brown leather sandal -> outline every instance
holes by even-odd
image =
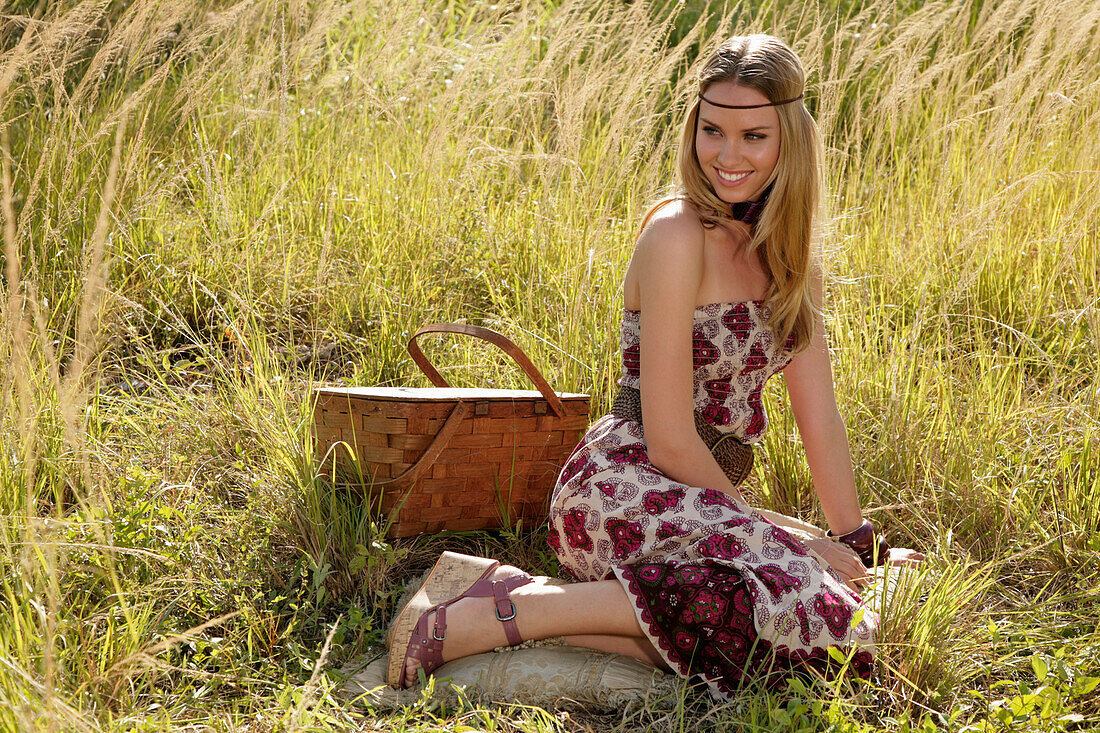
[[[503,625],[509,645],[514,646],[523,642],[515,623],[516,609],[510,598],[510,591],[532,582],[535,578],[523,572],[501,579],[489,578],[500,565],[498,561],[444,551],[419,590],[399,613],[390,630],[387,681],[392,687],[403,687],[406,664],[409,659],[419,659],[425,675],[430,675],[445,662],[442,657],[443,643],[446,637],[446,608],[465,597],[493,597],[496,602],[496,617]],[[434,622],[429,629],[429,614],[435,613]]]

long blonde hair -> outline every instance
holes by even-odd
[[[812,274],[819,265],[812,247],[813,228],[821,196],[821,141],[817,126],[801,100],[775,106],[780,122],[780,154],[770,182],[771,190],[761,216],[753,228],[749,249],[760,249],[761,259],[771,281],[766,296],[769,307],[769,325],[779,344],[791,339],[795,352],[805,349],[813,338],[815,306],[812,296]],[[697,79],[700,94],[714,83],[728,81],[760,91],[771,103],[798,97],[804,92],[805,74],[799,59],[785,43],[774,37],[760,34],[730,38],[721,44],[705,62]],[[697,98],[690,107],[683,126],[677,159],[677,184],[674,196],[690,201],[707,229],[731,222],[730,205],[717,196],[700,166],[695,147],[700,102]]]

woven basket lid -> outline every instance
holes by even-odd
[[[477,401],[492,400],[522,400],[543,399],[542,394],[536,390],[520,390],[477,388],[449,388],[367,387],[317,387],[316,393],[355,397],[409,401],[429,401],[433,402],[463,400]],[[558,397],[564,400],[587,400],[590,396],[583,394],[557,392]]]

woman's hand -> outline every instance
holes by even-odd
[[[806,540],[805,545],[819,556],[841,575],[847,585],[855,591],[859,591],[861,587],[868,585],[872,579],[856,553],[850,548],[828,537]]]
[[[849,587],[858,592],[863,587],[867,586],[873,579],[855,552],[845,545],[831,538],[824,537],[804,540],[804,544],[839,573]],[[912,565],[918,564],[925,559],[925,555],[918,551],[906,548],[890,548],[887,563],[893,566]]]

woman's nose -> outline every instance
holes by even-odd
[[[718,162],[721,167],[727,168],[732,168],[737,164],[743,162],[743,158],[740,145],[735,141],[729,140],[725,142],[719,155]]]

